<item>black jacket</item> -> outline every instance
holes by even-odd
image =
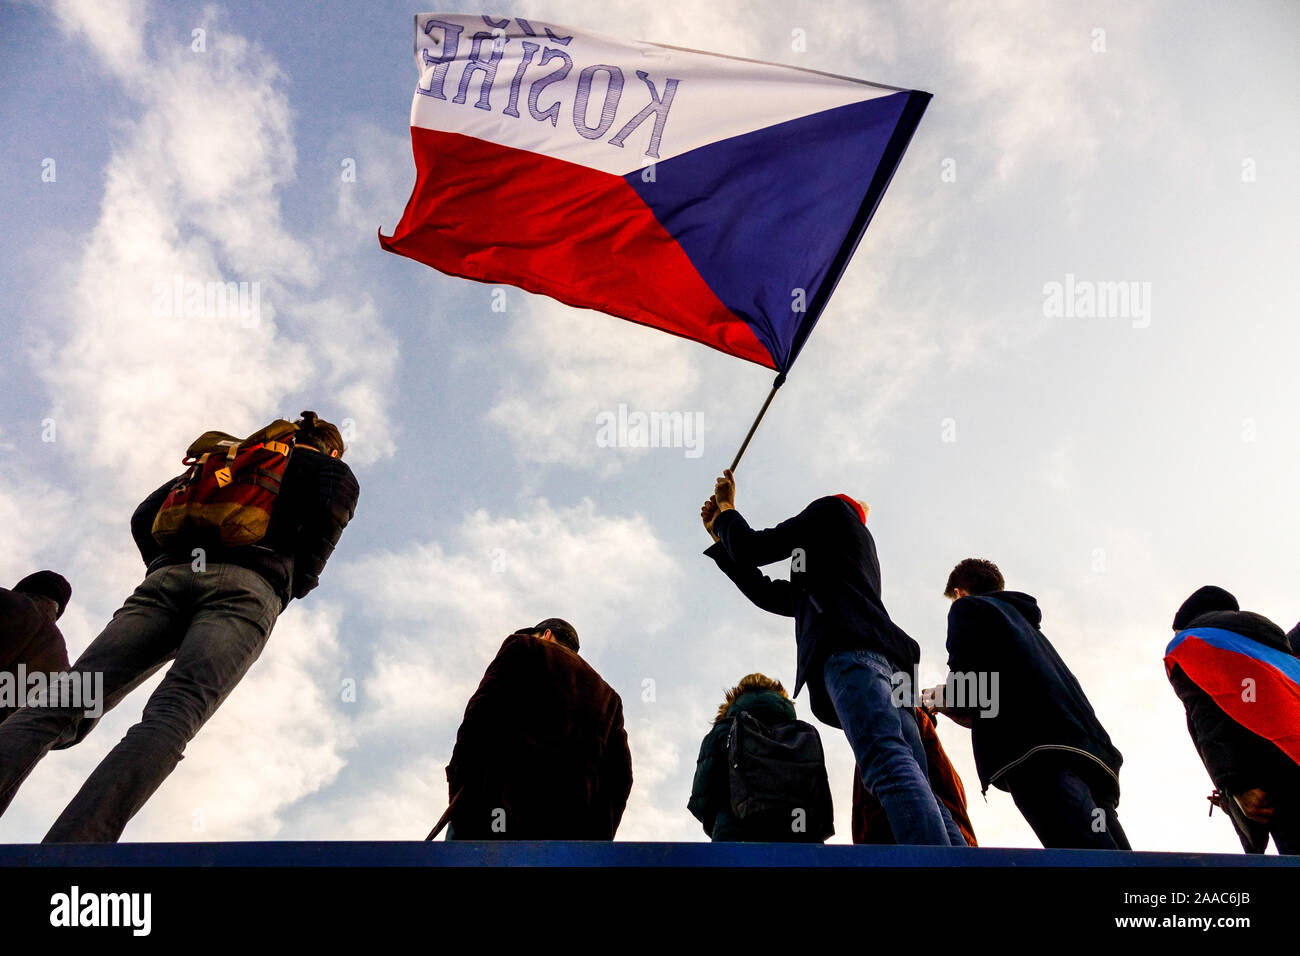
[[[854,506],[835,495],[815,500],[800,513],[770,529],[755,531],[735,509],[723,512],[715,519],[714,530],[721,540],[705,551],[751,601],[764,610],[795,618],[797,665],[794,697],[808,683],[813,714],[831,727],[841,726],[825,689],[822,668],[828,655],[837,651],[862,648],[885,654],[900,671],[912,672],[919,660],[919,645],[890,619],[881,599],[880,567],[873,539]],[[772,580],[757,569],[761,566],[792,558],[797,548],[802,552],[791,563],[790,580]]]
[[[1098,799],[1118,804],[1121,756],[1097,718],[1078,681],[1040,629],[1041,612],[1034,598],[1021,592],[1003,591],[980,596],[967,596],[954,601],[949,612],[947,646],[952,674],[997,674],[996,715],[983,717],[977,704],[963,708],[972,718],[972,748],[983,792],[991,785],[1009,790],[1004,777],[1034,754],[1048,751],[1076,755],[1075,769],[1088,781]]]
[[[743,820],[736,816],[732,804],[728,747],[733,718],[745,711],[770,728],[794,722],[797,718],[793,702],[773,691],[752,691],[741,695],[731,704],[723,718],[716,722],[701,744],[688,809],[701,823],[705,832],[714,841],[801,842],[824,842],[809,832],[800,834],[792,830],[790,814],[784,809],[749,815]],[[831,804],[828,791],[824,798],[828,808]]]
[[[344,529],[353,516],[359,495],[359,486],[350,468],[339,459],[300,446],[293,451],[286,469],[280,491],[274,503],[267,533],[258,544],[228,548],[198,534],[164,548],[154,539],[151,529],[158,511],[177,478],[167,481],[140,504],[130,521],[133,537],[150,573],[164,566],[192,563],[194,548],[204,548],[206,563],[230,563],[256,571],[268,581],[286,606],[291,598],[301,598],[313,590]]]
[[[451,805],[450,819],[456,839],[543,839],[612,840],[620,823],[632,785],[632,768],[620,696],[576,653],[558,643],[527,634],[514,634],[506,639],[467,706],[446,771]]]
[[[1215,786],[1226,794],[1236,794],[1258,787],[1270,795],[1270,802],[1291,802],[1300,798],[1300,768],[1273,743],[1248,730],[1232,719],[1198,686],[1176,664],[1168,678],[1185,707],[1189,734]],[[1186,626],[1221,628],[1280,651],[1292,654],[1287,637],[1277,625],[1259,614],[1240,611],[1221,611],[1199,615]]]
[[[25,593],[0,588],[0,671],[16,675],[18,665],[22,663],[27,673],[41,672],[45,674],[69,670],[69,662],[64,639],[56,624],[48,619],[35,602]],[[0,723],[18,708],[0,705]]]

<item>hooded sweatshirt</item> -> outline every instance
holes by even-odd
[[[1262,788],[1275,801],[1291,802],[1300,799],[1300,768],[1274,743],[1248,730],[1225,713],[1206,692],[1196,685],[1178,665],[1169,670],[1169,680],[1186,709],[1189,733],[1215,786],[1225,793],[1237,794],[1253,788]],[[1292,655],[1288,636],[1274,623],[1262,615],[1243,611],[1217,611],[1199,615],[1187,623],[1187,628],[1217,628],[1229,631],[1270,648]]]
[[[985,685],[992,693],[992,705],[982,709],[976,704],[961,709],[973,716],[972,746],[983,793],[992,785],[1008,791],[1005,775],[1035,754],[1050,751],[1077,757],[1073,765],[1093,788],[1095,796],[1118,803],[1121,755],[1100,723],[1078,681],[1040,629],[1042,614],[1034,598],[1021,592],[1003,591],[979,596],[967,596],[954,601],[949,613],[947,644],[950,670],[955,674],[980,673],[987,675]]]
[[[701,742],[688,810],[701,822],[705,832],[713,841],[822,842],[825,838],[814,832],[792,830],[788,813],[784,810],[767,811],[740,819],[733,808],[729,766],[729,737],[734,718],[746,712],[767,727],[776,727],[797,721],[794,703],[781,694],[770,690],[753,690],[740,694]],[[815,823],[819,813],[825,815],[827,824],[833,816],[833,807],[823,765],[819,785],[819,809],[809,811]]]

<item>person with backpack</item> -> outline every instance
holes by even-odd
[[[1191,595],[1173,617],[1174,638],[1167,647],[1164,661],[1167,677],[1185,709],[1189,734],[1216,790],[1210,801],[1228,814],[1247,853],[1263,853],[1271,836],[1279,854],[1300,854],[1300,666],[1286,634],[1274,622],[1256,613],[1242,611],[1235,596],[1220,587],[1204,586]]]
[[[1098,719],[1078,681],[1040,629],[1042,614],[1033,596],[1006,590],[1002,573],[992,561],[968,557],[951,571],[944,593],[952,602],[948,618],[949,675],[944,684],[923,693],[929,708],[970,729],[975,762],[984,794],[991,785],[1010,793],[1016,805],[1045,848],[1131,849],[1117,816],[1121,756]]]
[[[0,724],[18,710],[18,673],[55,673],[68,670],[69,664],[65,641],[56,623],[71,598],[71,586],[64,577],[51,570],[44,570],[26,576],[10,589],[0,588],[0,675],[9,675],[15,700],[10,704],[5,693],[0,693]]]
[[[431,840],[449,823],[447,840],[612,840],[618,830],[632,786],[632,764],[620,697],[579,654],[579,637],[571,624],[559,618],[551,618],[507,636],[468,703],[446,771],[449,807],[427,838]]]
[[[834,834],[832,801],[820,737],[815,727],[796,718],[794,705],[781,682],[756,673],[743,677],[736,686],[727,691],[713,725],[701,744],[688,808],[713,841],[776,842],[823,842]]]
[[[889,618],[881,597],[880,567],[873,538],[866,527],[867,505],[844,494],[818,498],[798,514],[767,530],[753,530],[736,509],[734,476],[729,469],[716,480],[714,493],[701,508],[701,521],[715,542],[705,552],[756,607],[794,619],[797,654],[795,697],[808,685],[812,714],[828,725],[843,729],[869,789],[883,805],[900,844],[966,845],[959,829],[930,789],[924,750],[915,719],[910,691],[899,701],[898,687],[915,687],[913,676],[919,660],[919,645]],[[790,580],[771,580],[758,568],[782,560],[790,560]]]
[[[263,650],[275,621],[289,601],[312,592],[356,506],[360,489],[350,469],[341,460],[345,447],[338,429],[308,410],[298,422],[278,421],[245,440],[210,431],[189,447],[186,474],[167,481],[142,502],[131,519],[132,534],[146,566],[146,577],[70,670],[102,674],[105,712],[169,661],[171,666],[144,706],[142,717],[103,759],[47,833],[44,842],[113,842],[180,761],[184,748],[235,687]],[[0,727],[0,814],[7,808],[22,782],[48,750],[70,747],[84,739],[98,720],[66,708],[24,707]]]

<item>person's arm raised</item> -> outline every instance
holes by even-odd
[[[713,519],[711,530],[721,541],[732,559],[738,564],[758,567],[790,558],[797,548],[807,549],[810,545],[810,529],[819,503],[815,502],[798,514],[769,529],[754,530],[734,506],[735,486],[731,470],[727,470],[716,480],[714,496],[718,513]]]
[[[761,609],[790,618],[795,615],[793,588],[788,580],[769,578],[753,565],[742,565],[732,559],[721,542],[717,542],[704,553],[713,558],[720,568],[733,582],[742,593]]]

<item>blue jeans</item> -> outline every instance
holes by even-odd
[[[883,655],[863,649],[832,653],[824,664],[825,687],[860,768],[864,786],[881,803],[898,844],[967,845],[946,807],[934,797],[929,781],[925,752],[910,704],[901,707],[894,704],[892,676],[896,669]]]
[[[181,760],[184,748],[258,658],[281,609],[280,599],[262,575],[234,564],[212,564],[200,573],[183,564],[161,568],[148,575],[71,668],[74,672],[103,673],[103,710],[108,711],[167,662],[174,662],[145,705],[142,717],[100,763],[47,834],[44,842],[115,842],[127,824]],[[82,710],[29,706],[16,711],[0,728],[0,814],[6,809],[23,780],[51,748],[63,748],[81,741],[97,721]]]

